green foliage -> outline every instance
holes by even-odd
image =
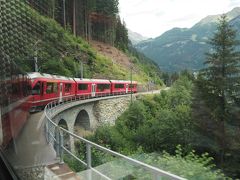
[[[128,145],[130,150],[130,143],[124,138],[123,138],[121,134],[110,126],[106,125],[98,128],[94,136],[90,137],[89,138],[89,139],[104,145],[105,146],[109,147],[113,150],[119,150],[121,153],[124,149],[123,148]]]
[[[34,56],[37,56],[40,69],[40,73],[41,72],[64,75],[67,76],[73,76],[79,72],[76,70],[75,65],[79,63],[77,58],[80,58],[90,69],[94,69],[93,60],[97,59],[96,53],[80,38],[75,37],[65,30],[57,23],[55,21],[48,18],[40,15],[35,11],[30,8],[27,8],[30,14],[33,22],[38,23],[37,27],[41,27],[43,30],[39,32],[37,39],[34,39],[37,37],[32,37],[31,41],[25,46],[25,54],[18,54],[16,62],[23,67],[25,71],[33,71],[33,65],[32,61]],[[28,57],[26,59],[25,55],[26,53]]]
[[[100,0],[96,0],[96,11],[101,14],[104,14],[108,16],[116,16],[118,13],[119,12],[118,7],[119,1],[117,0],[103,0],[105,1]]]
[[[192,149],[193,123],[191,117],[191,104],[192,100],[191,96],[193,85],[187,76],[181,76],[174,84],[170,90],[164,91],[159,95],[142,97],[130,105],[129,109],[118,119],[115,126],[107,126],[107,125],[100,127],[96,130],[95,134],[88,137],[90,140],[107,147],[113,150],[127,155],[131,155],[134,158],[174,174],[190,179],[227,179],[219,170],[218,171],[213,163],[213,158],[210,158],[208,154],[197,155]],[[94,151],[93,154],[94,165],[98,165],[117,160],[100,152]],[[151,176],[140,168],[129,167],[127,171],[131,172],[131,178],[137,178],[139,177],[147,179],[151,178]],[[86,147],[82,146],[77,146],[77,151],[80,157],[85,158],[85,154],[79,153]],[[74,162],[70,162],[73,166],[74,166]]]
[[[138,76],[142,78],[140,79],[135,79],[138,81],[142,82],[146,81],[151,82],[152,88],[159,89],[159,87],[164,85],[164,83],[161,79],[161,75],[162,73],[157,64],[152,61],[152,60],[148,58],[144,55],[140,53],[130,44],[128,44],[128,48],[127,52],[124,52],[131,58],[131,62],[136,66],[137,65],[143,73],[140,75]],[[144,80],[144,81],[142,80],[143,78]],[[134,78],[136,78],[135,76]]]
[[[83,165],[78,161],[74,158],[69,156],[70,155],[64,155],[64,163],[65,163],[75,172],[79,172],[87,169],[86,168],[84,165]],[[78,155],[79,159],[80,158],[82,157]]]
[[[174,152],[175,147],[180,144],[186,149],[190,148],[188,145],[191,139],[191,113],[190,115],[191,93],[192,83],[185,77],[181,77],[175,84],[172,89],[167,92],[163,92],[159,95],[146,97],[142,97],[142,99],[135,101],[123,115],[116,121],[116,125],[113,127],[101,128],[97,130],[93,140],[101,144],[108,144],[113,150],[128,152],[136,151],[141,146],[145,152],[168,150],[170,152]]]
[[[239,43],[236,39],[236,32],[228,23],[226,15],[222,15],[218,23],[217,30],[213,37],[209,42],[212,47],[211,52],[207,53],[206,63],[208,66],[201,71],[196,82],[196,91],[194,95],[194,103],[193,110],[195,129],[197,137],[201,137],[200,141],[196,145],[199,150],[207,150],[213,154],[216,158],[219,166],[233,177],[237,174],[239,175],[239,170],[229,164],[234,164],[239,161],[239,157],[235,151],[240,149],[237,128],[239,128],[239,116],[236,115],[240,110],[238,102],[240,98],[239,94],[240,90],[240,70],[239,66],[240,60],[240,52],[236,50]]]
[[[126,52],[126,51],[128,48],[128,42],[129,44],[128,35],[128,31],[126,27],[126,25],[124,21],[122,23],[119,15],[116,19],[116,31],[115,46],[122,50],[122,51]]]
[[[95,167],[108,162],[116,160],[117,159],[113,156],[109,154],[107,154],[93,147],[91,149],[92,165],[91,163],[92,167]],[[76,172],[80,172],[81,171],[86,170],[86,166],[81,163],[77,160],[71,156],[70,156],[67,154],[65,154],[64,157],[64,162],[68,164],[71,169]],[[80,141],[75,141],[75,153],[78,158],[84,162],[87,162],[86,151],[86,144]],[[105,146],[108,147],[108,145]]]
[[[199,83],[204,83],[204,87],[203,92],[207,103],[214,113],[213,114],[215,120],[222,121],[226,121],[228,118],[228,113],[227,113],[229,106],[233,105],[239,97],[240,87],[239,83],[240,81],[240,70],[239,66],[240,60],[240,52],[235,50],[239,44],[237,40],[235,40],[236,36],[236,32],[231,27],[228,23],[226,15],[223,15],[219,21],[217,31],[209,43],[212,47],[212,52],[207,53],[207,59],[205,63],[209,66],[205,69],[203,69],[201,74],[203,82],[199,81]]]
[[[209,180],[222,179],[226,179],[226,178],[221,172],[221,171],[215,169],[215,165],[213,163],[213,158],[209,157],[208,153],[203,154],[200,156],[195,153],[195,151],[190,152],[185,155],[181,146],[177,146],[174,156],[166,152],[164,152],[161,154],[153,153],[149,154],[145,154],[135,155],[134,158],[160,168],[164,170],[185,178],[190,179],[203,180],[207,179]]]
[[[40,15],[35,11],[28,6],[23,3],[21,4],[26,9],[31,17],[31,20],[37,25],[33,27],[32,32],[25,32],[25,29],[19,30],[18,35],[23,39],[20,41],[25,43],[21,48],[24,53],[20,52],[19,53],[19,49],[13,49],[9,47],[8,49],[11,54],[10,55],[15,59],[17,64],[24,70],[28,72],[34,71],[34,65],[33,61],[35,55],[36,57],[37,55],[40,72],[63,75],[70,77],[80,77],[80,65],[79,61],[83,61],[84,73],[84,77],[89,78],[123,79],[129,79],[129,74],[128,70],[123,67],[120,67],[115,64],[113,64],[111,59],[105,57],[100,55],[85,41],[82,38],[73,36],[70,31],[65,30],[55,21],[49,18]],[[140,72],[139,75],[134,76],[135,80],[139,80],[142,82],[147,81],[147,78],[142,78],[144,73]],[[22,36],[24,34],[32,34],[26,44]],[[38,29],[37,36],[34,34],[36,29],[35,28],[41,27],[41,32]],[[138,62],[136,66],[143,67]],[[13,18],[18,15],[13,13]],[[26,23],[24,20],[22,24]]]

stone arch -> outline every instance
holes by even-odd
[[[63,141],[64,147],[67,147],[65,148],[70,149],[70,138],[69,134],[68,134],[64,132],[63,131],[64,143]],[[58,127],[59,126],[67,130],[69,130],[68,125],[66,120],[62,119],[60,119],[58,123]]]
[[[59,123],[58,121],[58,126],[59,126],[65,129],[69,130],[67,123],[64,119],[60,119]]]
[[[79,135],[84,135],[82,134],[81,134],[81,130],[84,131],[90,131],[91,129],[90,122],[90,118],[88,112],[86,110],[82,109],[82,111],[81,109],[77,116],[74,124],[74,133],[78,134]]]

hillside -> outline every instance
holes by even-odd
[[[116,64],[118,66],[123,67],[127,70],[130,71],[130,67],[134,66],[132,65],[134,64],[130,62],[130,58],[124,53],[116,48],[108,44],[102,42],[96,41],[91,41],[90,43],[95,50],[96,48],[97,52],[98,52],[104,56],[110,58],[113,64]],[[137,68],[135,66],[134,68],[135,72]]]
[[[154,60],[159,66],[162,70],[171,72],[184,70],[185,69],[189,69],[194,71],[199,69],[203,67],[203,63],[205,58],[205,53],[209,51],[209,46],[207,42],[212,36],[216,28],[216,22],[220,15],[215,15],[211,16],[208,16],[196,24],[190,29],[186,28],[174,28],[166,32],[157,38],[153,39],[137,44],[136,47],[139,51],[143,53],[148,57]],[[233,10],[227,13],[228,18],[234,29],[238,30],[240,26],[240,8],[234,8]],[[240,32],[238,32],[238,36],[240,40]]]
[[[84,74],[84,78],[95,78],[118,79],[130,80],[130,67],[133,67],[133,79],[145,84],[149,81],[153,81],[161,84],[159,77],[160,70],[150,61],[147,63],[141,63],[141,60],[131,54],[127,55],[110,45],[109,45],[95,41],[91,44],[79,36],[74,36],[69,29],[64,29],[61,25],[51,18],[44,16],[24,3],[18,2],[16,6],[21,7],[20,10],[14,9],[11,13],[10,18],[17,19],[19,24],[14,24],[13,31],[5,31],[4,37],[6,40],[11,39],[10,43],[6,43],[3,48],[8,54],[9,58],[13,59],[24,71],[29,72],[34,71],[34,63],[33,59],[37,55],[39,71],[44,73],[57,74],[72,77],[80,77],[80,62],[83,62]],[[33,22],[31,28],[20,28],[23,27],[28,27],[28,23],[29,21]],[[29,16],[21,17],[22,13],[29,12]],[[152,70],[153,73],[149,74],[146,71]],[[25,34],[31,34],[26,38]],[[104,51],[99,50],[103,47]],[[153,65],[156,68],[152,68]]]
[[[132,53],[128,52],[129,53],[125,53],[114,47],[108,44],[102,42],[96,41],[91,41],[90,43],[93,48],[100,54],[105,57],[106,57],[111,60],[112,64],[117,67],[118,67],[118,70],[122,72],[124,77],[128,79],[130,78],[131,67],[132,67],[133,79],[138,81],[141,82],[146,83],[151,80],[158,84],[162,84],[161,79],[160,81],[159,76],[161,73],[159,69],[156,64],[155,64],[150,60],[146,59],[147,62],[143,62],[137,57]],[[103,77],[102,74],[96,74],[95,73],[94,78],[100,78],[98,77],[107,78],[109,77]],[[114,70],[110,69],[108,70],[114,74]],[[149,71],[153,71],[150,74]]]

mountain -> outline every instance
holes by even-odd
[[[134,45],[138,43],[147,39],[149,38],[145,37],[140,34],[136,32],[134,32],[128,29],[128,35],[129,39],[132,43]]]
[[[213,16],[208,16],[200,21],[191,28],[174,28],[166,32],[160,36],[156,38],[141,42],[136,45],[137,50],[141,52],[156,62],[162,70],[170,72],[180,71],[186,69],[195,70],[199,70],[204,66],[203,63],[205,59],[205,53],[209,51],[210,47],[207,42],[213,35],[216,30],[216,23],[218,19],[221,15],[211,15]],[[240,7],[238,7],[227,13],[228,18],[230,23],[236,30],[240,29]],[[237,32],[238,39],[240,39],[240,32]]]

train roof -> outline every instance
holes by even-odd
[[[43,73],[35,72],[31,72],[26,74],[28,75],[30,79],[43,78],[48,79],[63,80],[68,81],[85,82],[90,82],[107,83],[111,83],[109,82],[116,83],[127,83],[131,84],[131,81],[123,80],[113,80],[97,79],[88,79],[72,78],[58,75],[54,75]],[[136,81],[132,81],[133,84],[135,84],[138,82]]]
[[[110,83],[110,81],[109,80],[101,79],[83,79],[85,78],[81,79],[79,78],[75,78],[73,79],[77,82],[95,82],[106,83]]]
[[[127,83],[131,84],[131,81],[127,80],[109,80],[113,83]],[[132,84],[136,84],[138,82],[136,81],[132,81]]]
[[[34,72],[30,72],[32,73],[28,73],[29,78],[32,79],[41,78],[50,79],[63,80],[70,81],[74,81],[74,80],[73,78],[57,75],[53,75],[44,73]]]

